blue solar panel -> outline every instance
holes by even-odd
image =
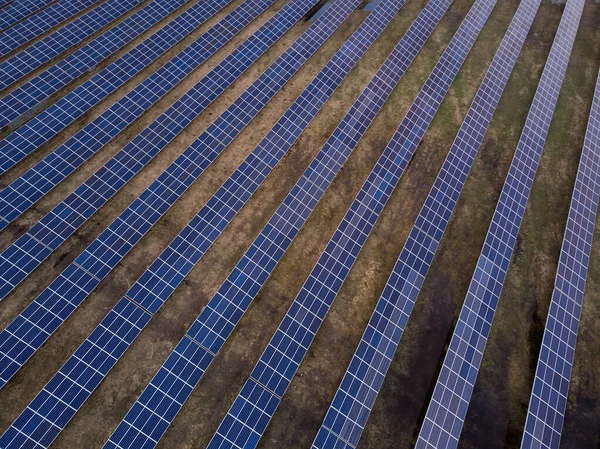
[[[312,7],[317,0],[294,0],[234,51],[110,160],[90,178],[21,237],[0,256],[0,296],[4,296],[9,292],[94,213],[120,188],[137,173],[220,94]],[[12,218],[18,216],[19,207],[28,206],[25,195],[32,196],[44,187],[45,177],[66,175],[72,166],[91,156],[98,147],[92,147],[93,141],[110,140],[113,136],[104,116],[91,129],[86,127],[83,136],[79,133],[63,147],[42,163],[41,176],[23,180],[21,189],[9,191],[6,197],[0,194],[0,214],[6,218],[0,225],[0,229],[5,227]],[[244,96],[240,97],[212,127],[201,136],[208,136],[203,139],[204,162],[189,172],[202,171],[251,120],[276,92],[272,87],[264,88],[276,74],[270,72],[264,74]],[[150,77],[143,90],[132,93],[137,102],[127,97],[123,100],[141,114],[142,110],[137,104],[145,100],[154,101],[153,92],[161,93],[155,83],[160,81],[165,72],[158,72],[158,80]],[[183,78],[185,72],[178,62],[194,56],[208,56],[204,49],[191,46],[187,52],[168,66]],[[109,119],[121,120],[124,105],[120,103],[109,109]],[[213,136],[234,125],[238,131],[231,131],[217,143]],[[184,168],[188,157],[184,155],[177,160]],[[278,87],[282,86],[288,78],[278,78]],[[191,154],[190,158],[198,157],[199,151]]]
[[[585,1],[581,0],[568,0],[551,50],[540,81],[502,191],[462,308],[417,441],[416,448],[453,448],[457,446],[473,389],[504,281],[532,185],[561,86]]]
[[[599,73],[573,193],[548,316],[545,328],[533,386],[521,448],[526,449],[559,449],[576,341],[597,213],[600,196],[600,75]]]
[[[145,80],[45,158],[14,181],[0,192],[0,229],[16,218],[80,166],[120,132],[133,122],[185,77],[226,44],[236,34],[272,4],[275,0],[245,0],[242,4]],[[208,5],[202,2],[191,8],[148,39],[67,95],[19,129],[0,142],[0,172],[6,170],[22,158],[50,140],[63,129],[94,106],[165,52],[231,0],[218,0]]]
[[[60,2],[53,5],[33,16],[0,33],[0,57],[3,57],[47,31],[99,2],[101,0],[75,0],[71,2]]]
[[[317,262],[255,367],[246,383],[208,445],[209,449],[237,448],[242,449],[255,447],[292,379],[369,234],[433,118],[443,99],[495,4],[493,0],[477,0],[435,67],[388,146],[383,153]],[[388,354],[378,352],[371,347],[359,355],[365,360],[372,361],[390,358]],[[436,4],[440,10],[439,15],[450,5],[449,1]],[[268,405],[269,410],[253,399],[252,394]],[[195,340],[213,349],[195,335]]]
[[[120,357],[150,318],[158,309],[235,215],[274,166],[278,160],[268,152],[276,150],[272,141],[248,158],[202,209],[135,283],[121,300],[67,362],[0,439],[0,446],[4,448],[22,447],[21,435],[25,434],[43,447],[48,446]],[[259,83],[270,91],[276,90],[276,83],[289,72],[296,72],[303,64],[341,24],[362,0],[339,0],[298,39],[268,70],[274,76],[269,80],[262,79]],[[122,315],[130,316],[120,311],[131,306],[140,312],[135,319],[120,319]],[[49,423],[56,428],[48,438],[44,432]],[[98,373],[88,380],[85,373],[91,369]],[[277,140],[289,139],[289,132],[285,131]],[[112,338],[113,333],[121,339]],[[58,383],[60,388],[53,388]],[[221,136],[228,132],[223,130]]]
[[[13,4],[8,7],[3,9],[0,18],[0,30],[3,30],[50,4],[56,0],[24,0]]]
[[[281,258],[354,147],[359,137],[365,130],[444,12],[437,2],[432,2],[421,14],[378,74],[359,98],[333,135],[318,154],[266,226],[226,280],[113,434],[105,447],[115,448],[152,447],[160,438],[214,357],[229,336],[256,294]],[[279,133],[292,131],[295,138],[304,128],[344,76],[354,65],[391,19],[403,2],[387,0],[382,2],[310,84],[275,127]],[[277,143],[279,158],[293,144],[293,139]],[[277,141],[273,130],[264,140],[262,146]],[[344,143],[347,133],[356,131],[356,135],[351,142]],[[363,124],[357,127],[351,124],[353,119]],[[386,88],[378,90],[384,79]],[[332,85],[326,80],[336,80]]]
[[[539,0],[526,0],[521,3],[476,94],[471,106],[429,194],[380,298],[359,345],[313,444],[314,449],[336,449],[356,447],[396,349],[440,240],[445,230],[498,103],[539,6]]]
[[[129,17],[13,91],[0,100],[0,126],[4,126],[55,93],[93,68],[183,5],[188,0],[154,0]],[[58,31],[58,36],[53,34],[24,50],[0,65],[3,74],[0,89],[5,87],[25,76],[35,69],[117,18],[143,0],[109,0],[104,4]],[[88,90],[93,84],[94,90],[81,92],[84,100],[90,98],[94,105],[105,95],[115,90],[119,85],[144,67],[143,60],[152,59],[153,46],[141,46],[141,51],[133,49],[120,59],[121,65],[111,64],[111,72],[103,70],[103,76],[94,77],[98,84],[87,83]],[[226,4],[227,0],[212,0],[208,2],[203,2],[194,11],[202,17],[209,17]],[[77,106],[71,105],[67,112],[55,107],[50,108],[53,114],[67,114],[72,111],[77,116]],[[3,156],[0,168],[4,171],[21,159],[11,160],[9,167]],[[37,132],[35,130],[20,134],[24,139],[35,138]],[[159,40],[155,46],[165,45],[165,51],[169,46]],[[28,153],[20,151],[21,158]],[[99,94],[100,99],[94,99],[95,94]],[[116,86],[110,86],[116,81]],[[192,30],[188,28],[186,34]]]

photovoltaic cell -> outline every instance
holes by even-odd
[[[493,115],[539,6],[539,0],[526,0],[520,4],[477,92],[464,121],[414,225],[372,316],[329,409],[313,444],[313,449],[347,449],[356,447],[378,394],[427,272],[460,194]]]
[[[176,85],[211,56],[274,2],[274,0],[246,0],[242,4],[136,87],[54,151],[7,186],[0,193],[0,230],[16,218],[79,167],[119,133],[132,123]],[[198,3],[148,39],[61,99],[56,103],[0,142],[0,172],[10,168],[17,161],[47,142],[67,126],[154,61],[202,23],[232,0],[222,0],[209,3]]]
[[[135,13],[116,25],[13,91],[0,100],[0,126],[4,126],[81,76],[185,4],[188,0],[154,0]],[[0,84],[0,89],[10,85],[41,65],[119,17],[144,0],[110,0],[94,10],[4,62],[0,65],[3,75]],[[112,82],[129,74],[133,77],[142,66],[135,58],[143,55],[138,46],[119,59],[122,73],[115,70],[120,66],[111,63],[111,72],[103,71],[103,77],[94,77],[95,81],[104,80],[98,84],[92,83],[95,88],[89,92],[81,92],[84,100],[90,98],[92,104],[100,100],[94,98],[97,93],[101,98],[119,86],[111,87]],[[211,0],[201,3],[195,10],[196,14],[208,18],[226,4],[227,0]],[[18,162],[22,157],[6,161],[3,150],[0,165],[2,171]],[[19,135],[26,141],[38,134],[33,130]],[[153,50],[152,45],[143,47],[144,51]],[[161,42],[166,50],[169,46],[167,42]],[[51,107],[55,113],[60,113],[58,109]],[[165,38],[162,32],[159,41]],[[76,110],[76,106],[71,106],[70,110]],[[27,155],[26,151],[18,154]]]
[[[0,57],[3,57],[32,40],[40,36],[45,32],[58,25],[97,3],[99,3],[99,0],[76,0],[72,1],[60,2],[53,5],[33,16],[0,33]]]
[[[66,318],[93,290],[96,286],[156,222],[192,183],[223,150],[293,74],[316,48],[320,41],[313,38],[314,30],[309,34],[298,40],[266,71],[179,157],[124,211],[117,218],[55,281],[35,299],[33,303],[0,334],[0,365],[4,367],[0,374],[0,387],[4,384]],[[306,13],[314,3],[304,0],[298,0],[288,4],[256,32],[259,37],[266,32],[275,40],[274,29],[281,35]],[[37,246],[25,247],[29,254],[38,249]],[[288,62],[295,57],[294,65]],[[320,32],[324,24],[319,22]],[[239,130],[232,133],[230,127]],[[24,323],[21,317],[27,317]],[[320,39],[327,39],[325,34]]]
[[[389,144],[386,148],[317,262],[236,399],[209,444],[208,449],[238,448],[243,449],[255,447],[291,381],[368,236],[436,112],[495,4],[494,0],[477,0],[474,4],[430,75]],[[389,355],[376,352],[372,348],[361,356],[377,359]],[[442,11],[449,6],[449,2],[440,2]],[[193,335],[194,339],[210,349],[208,345]]]
[[[208,202],[203,210],[207,212],[193,218],[190,223],[128,291],[125,295],[83,343],[0,439],[0,448],[31,447],[31,441],[35,441],[40,447],[48,447],[125,351],[141,330],[205,251],[251,195],[250,190],[253,183],[260,184],[260,175],[265,177],[274,162],[267,149],[261,154],[249,159],[238,172],[239,176],[230,178]],[[300,66],[341,24],[361,1],[339,0],[306,31],[296,42],[302,41],[304,45],[294,45],[272,65],[281,74]]]
[[[274,43],[315,4],[317,0],[294,0],[235,50],[176,102],[69,196],[0,255],[0,297],[4,297],[42,261],[105,203],[120,188],[139,171]],[[124,106],[128,105],[141,114],[140,101],[155,100],[151,92],[161,93],[157,83],[165,87],[163,72],[157,72],[157,78],[149,77],[142,91],[132,92],[133,98],[125,99],[108,110],[112,114],[96,123],[94,128],[84,127],[85,135],[79,133],[57,152],[50,156],[47,165],[42,165],[41,173],[44,177],[36,176],[32,181],[23,183],[29,196],[44,188],[46,178],[68,173],[71,165],[81,164],[86,157],[90,157],[99,147],[91,145],[97,140],[109,140],[114,136],[104,120],[110,118],[118,121],[123,116]],[[229,130],[233,123],[239,131],[258,113],[259,108],[248,104],[249,100],[259,99],[265,103],[277,92],[267,85],[278,75],[270,72],[264,74],[243,97],[236,101],[212,128],[217,135],[223,130],[228,129],[228,134],[220,140],[221,146],[211,137],[212,144],[206,143],[207,160],[212,161],[237,133]],[[25,204],[26,196],[15,190],[8,192],[7,196],[0,195],[0,215],[18,214],[18,205]],[[182,58],[175,61],[169,67],[182,77],[185,71],[180,63],[209,56],[202,47],[190,46]],[[0,230],[7,225],[12,215],[0,223]],[[145,221],[154,214],[145,214]]]
[[[417,449],[434,448],[443,449],[456,447],[458,442],[483,354],[521,223],[566,69],[585,1],[581,0],[568,0],[522,133],[506,179],[472,279],[422,425],[416,445]],[[544,444],[550,445],[553,434],[545,432],[541,439]]]
[[[600,193],[600,74],[597,82],[572,198],[550,306],[530,400],[521,449],[555,449],[559,448],[579,322],[592,243]]]
[[[52,3],[57,0],[24,0],[13,4],[8,7],[3,9],[0,18],[0,31],[5,29],[39,10]]]
[[[355,144],[417,52],[423,43],[443,14],[439,1],[433,1],[423,12],[404,37],[384,68],[393,70],[380,71],[374,79],[380,82],[386,79],[390,83],[376,96],[370,95],[379,89],[376,82],[372,82],[359,98],[338,129],[321,150],[271,219],[159,371],[107,442],[106,448],[154,447],[189,395],[212,360],[232,331],[258,291],[274,268],[350,153]],[[279,133],[293,132],[293,139],[275,141],[275,130],[268,134],[262,145],[274,142],[278,151],[278,158],[282,157],[336,87],[381,32],[404,2],[386,0],[381,3],[328,63],[275,126]],[[347,131],[357,134],[346,144]],[[353,119],[363,122],[360,126],[349,125]]]

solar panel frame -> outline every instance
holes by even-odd
[[[526,419],[521,449],[541,448],[554,449],[559,448],[566,406],[578,329],[591,251],[600,193],[600,72],[597,81],[572,197],[558,265],[552,297],[545,327]]]
[[[243,449],[255,447],[266,428],[271,417],[286,391],[317,332],[386,203],[413,155],[440,105],[496,3],[495,0],[477,0],[473,5],[436,65],[386,148],[327,245],[243,387],[209,444],[208,449],[238,448]],[[389,359],[389,355],[372,350],[365,357]],[[440,2],[439,8],[443,13],[451,2]],[[193,335],[194,339],[212,350],[203,340]]]
[[[581,0],[568,0],[518,144],[486,237],[481,253],[456,325],[417,440],[416,448],[452,448],[457,446],[460,435],[503,285],[542,151],[564,77],[585,1]]]
[[[56,1],[57,0],[24,0],[13,4],[8,8],[3,9],[2,14],[0,17],[0,32],[13,25],[23,19]]]
[[[291,72],[281,73],[285,67],[290,67],[287,61],[293,54],[297,64],[305,58],[295,49],[312,46],[313,41],[298,40],[285,52],[203,133],[135,200],[114,220],[112,224],[51,283],[0,335],[0,364],[3,368],[0,374],[0,388],[12,377],[25,362],[62,323],[71,312],[94,290],[97,285],[151,227],[234,138],[243,127],[244,120],[248,123],[260,110],[252,104],[265,105],[291,76]],[[314,5],[317,1],[295,0],[286,5],[260,28],[254,35],[261,39],[265,37],[271,43],[278,39]],[[20,245],[26,252],[43,251],[50,242],[31,239],[31,245]],[[67,227],[60,236],[61,222],[60,214],[56,214],[56,232],[49,234],[49,238],[55,240],[73,231]],[[248,40],[241,46],[242,54],[255,47]],[[21,260],[17,266],[23,269],[27,264]],[[227,130],[234,125],[239,131],[233,132]],[[238,52],[234,51],[232,60],[237,61]],[[102,202],[105,198],[97,196],[96,203]],[[255,49],[257,58],[262,52]],[[262,51],[268,47],[263,44]],[[51,230],[47,225],[45,231]]]
[[[21,447],[29,440],[33,440],[41,447],[48,447],[129,346],[176,286],[183,278],[182,272],[194,265],[189,260],[202,255],[245,202],[238,199],[243,195],[247,201],[250,195],[245,179],[255,183],[249,175],[250,169],[260,172],[276,162],[267,149],[247,160],[240,172],[238,185],[233,177],[207,203],[208,215],[202,217],[196,216],[184,230],[136,282],[38,395],[0,438],[0,445],[6,448]],[[345,20],[362,0],[338,0],[322,14],[272,66],[275,74],[296,66],[295,72]],[[171,265],[170,260],[179,253],[184,256],[183,264]],[[261,82],[263,86],[274,90],[275,79],[269,83]]]
[[[91,7],[95,8],[99,6],[100,0],[74,0],[71,2],[60,2],[29,18],[0,33],[0,57],[3,57],[18,49],[48,31],[73,17]]]
[[[73,82],[142,34],[185,5],[189,0],[154,0],[78,49],[0,99],[0,126],[5,126]],[[43,64],[95,32],[100,30],[145,0],[110,0],[98,8],[0,64],[0,69],[3,74],[0,88],[4,88],[24,77]],[[103,83],[90,83],[95,89],[83,95],[86,99],[92,97],[92,103],[100,101],[94,98],[95,94],[106,95],[116,89],[120,84],[113,87],[112,83],[121,75],[126,81],[145,66],[136,67],[137,59],[147,57],[144,52],[153,52],[153,47],[140,44],[120,58],[122,74],[117,71],[118,64],[110,64],[111,72],[104,70]],[[194,6],[195,13],[204,16],[214,11],[211,15],[218,11],[217,5],[226,5],[226,0],[211,0],[204,2],[197,2]],[[158,39],[156,45],[160,45],[167,34],[159,31],[148,38],[149,44]],[[12,166],[21,159],[13,160],[8,167],[3,151],[0,168],[3,172]],[[22,135],[26,139],[30,138],[27,129]],[[51,110],[58,115],[60,110],[51,106]],[[30,132],[34,137],[37,133],[35,129]],[[100,77],[96,76],[93,81],[99,81]],[[185,17],[194,17],[191,13]],[[27,154],[24,150],[18,154]]]

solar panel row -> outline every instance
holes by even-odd
[[[316,157],[271,219],[170,356],[111,437],[105,447],[116,448],[153,447],[174,418],[212,360],[239,321],[255,295],[281,258],[353,148],[366,126],[360,128],[352,138],[345,131],[356,132],[349,124],[352,120],[370,122],[441,16],[444,10],[439,1],[432,1],[402,40],[402,51],[396,50],[392,62],[384,65],[385,72],[392,76],[377,77],[352,108],[343,123]],[[280,120],[259,146],[257,152],[274,142],[278,149],[277,160],[283,156],[352,66],[356,63],[404,2],[387,0],[382,2],[329,62]],[[373,96],[386,79],[390,83],[389,87]],[[180,256],[181,260],[173,259],[171,265],[185,264],[184,256]],[[276,134],[285,136],[291,133],[292,137],[283,139]]]
[[[291,69],[302,65],[305,56],[297,58],[298,66],[288,66],[290,55],[311,54],[315,45],[315,39],[301,39],[276,60],[273,66],[265,72],[181,155],[68,267],[0,335],[0,351],[3,369],[0,375],[0,387],[4,384],[67,317],[94,289],[98,284],[181,195],[187,188],[226,147],[294,73]],[[277,40],[314,5],[315,1],[298,0],[289,3],[255,33],[255,45],[261,45],[261,39]]]
[[[412,156],[495,4],[494,0],[477,0],[474,4],[430,75],[389,144],[386,148],[317,262],[236,399],[209,444],[208,449],[237,448],[241,449],[252,448],[256,446],[293,378],[312,341],[387,201]],[[214,335],[208,335],[205,341],[193,338],[207,347]],[[243,274],[237,278],[245,282],[252,281]],[[258,290],[252,285],[254,295]],[[446,2],[441,9],[448,7]],[[220,317],[215,314],[214,321]],[[293,215],[287,219],[293,221]]]
[[[356,447],[382,384],[427,272],[458,199],[499,100],[505,87],[537,11],[541,0],[524,0],[520,4],[477,92],[465,119],[437,177],[387,283],[313,444],[314,449],[343,449]]]
[[[267,22],[271,29],[264,26],[235,50],[127,145],[92,176],[0,255],[0,266],[5,267],[0,276],[0,294],[4,296],[32,271],[67,238],[149,162],[219,95],[235,80],[315,4],[317,0],[294,0],[276,17]],[[259,109],[253,108],[247,112],[244,97],[229,108],[230,113],[222,118],[218,125],[211,127],[218,133],[223,130],[228,130],[228,135],[235,136],[244,126],[239,121],[240,116],[247,125]],[[55,163],[62,173],[68,171],[70,161],[82,161],[83,157],[90,157],[97,148],[85,149],[95,141],[88,137],[73,141],[64,158]],[[276,91],[264,93],[264,85],[256,84],[248,94],[262,98],[266,94],[265,104]],[[16,194],[4,200],[3,209],[12,212],[10,204],[25,200]],[[102,120],[96,134],[110,141],[114,134],[102,135],[108,127],[106,121]],[[152,99],[152,94],[141,91],[133,94],[139,104],[143,99],[143,95]],[[111,117],[118,125],[123,110],[120,105]],[[213,148],[209,155],[214,159],[225,146],[226,139],[220,142],[224,145],[219,149]],[[273,75],[263,75],[266,82],[275,85],[278,81],[270,81]],[[234,121],[237,125],[235,131],[229,128]],[[53,165],[45,168],[51,173]],[[0,222],[0,229],[8,224]]]
[[[583,298],[600,194],[600,73],[597,82],[572,198],[549,311],[544,333],[530,400],[521,449],[559,449],[564,417]]]
[[[22,1],[11,5],[10,8],[6,8],[2,11],[2,15],[0,17],[0,30],[3,30],[50,4],[57,0],[24,0]]]
[[[0,8],[3,8],[7,6],[12,3],[13,0],[0,0]]]
[[[185,4],[188,0],[154,0],[132,15],[65,58],[10,93],[0,100],[0,126],[4,126],[75,80]],[[2,64],[4,73],[2,85],[6,86],[28,74],[44,62],[48,61],[87,35],[100,29],[144,0],[115,0],[114,4],[110,0],[80,19],[75,21],[57,32],[63,35],[58,39],[53,35],[33,45]],[[225,5],[227,0],[211,0],[200,3],[195,13],[210,16],[220,9],[217,5]],[[130,60],[135,65],[134,53],[129,52],[122,60]],[[97,89],[102,93],[102,87],[110,86],[110,82],[105,80]],[[73,25],[77,27],[70,33],[62,32]],[[135,74],[135,67],[125,67],[125,69]],[[2,160],[1,169],[6,170],[6,162]],[[21,138],[27,140],[30,134],[24,133]],[[93,94],[83,94],[92,98],[93,103]]]
[[[528,199],[571,52],[585,0],[568,0],[549,55],[497,205],[473,276],[444,360],[415,448],[456,448],[458,442],[485,347]],[[542,443],[549,445],[554,437],[550,432],[543,432]],[[539,411],[545,412],[545,407]]]
[[[234,195],[247,191],[254,184],[253,175],[267,170],[273,158],[263,153],[265,159],[251,158],[238,173],[241,184],[236,184],[234,180],[227,182],[207,204],[205,208],[208,212],[193,219],[182,234],[173,242],[138,280],[64,365],[0,439],[0,446],[4,448],[24,447],[34,441],[44,448],[49,445],[118,360],[173,289],[184,277],[183,273],[191,268],[194,258],[199,257],[218,236],[228,220],[232,219],[244,202]],[[294,45],[271,66],[273,73],[283,77],[287,71],[295,72],[346,19],[361,0],[338,0],[297,40],[301,45]],[[182,265],[174,266],[169,263],[181,253],[186,257]]]
[[[60,2],[55,4],[33,16],[0,33],[0,57],[3,57],[41,35],[49,30],[99,2],[101,0],[75,0],[71,2]]]
[[[0,229],[5,227],[73,172],[119,133],[132,123],[183,79],[228,42],[240,31],[272,4],[275,0],[245,0],[242,4],[175,56],[161,68],[151,75],[49,155],[0,191]],[[116,62],[62,99],[0,143],[0,150],[6,154],[25,153],[48,140],[92,106],[129,77],[132,72],[142,70],[139,65],[133,66],[131,57]],[[158,55],[142,43],[135,60],[140,64],[152,62],[151,58]],[[195,7],[190,10],[193,16],[185,22],[191,27],[207,18],[210,13],[201,14]],[[169,36],[163,36],[163,42],[180,36],[184,30],[174,30],[168,25],[164,30]],[[22,139],[21,134],[28,134],[27,140]],[[217,4],[222,5],[231,0],[227,0]]]

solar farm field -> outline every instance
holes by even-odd
[[[600,2],[593,0],[420,0],[14,0],[0,3],[0,436],[0,448],[250,448],[597,449],[600,443],[600,228],[596,213],[600,192]]]

